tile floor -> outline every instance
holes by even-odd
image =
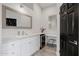
[[[45,46],[44,48],[39,51],[38,51],[32,56],[56,56],[56,47],[51,47]]]

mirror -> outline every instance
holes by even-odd
[[[56,31],[57,29],[57,16],[55,15],[51,15],[53,16],[49,16],[49,21],[48,19],[49,24],[50,25],[48,25],[50,30]]]
[[[5,28],[10,29],[14,28],[12,29],[16,28],[14,29],[18,28],[22,28],[31,29],[32,27],[32,16],[31,16],[21,13],[20,12],[15,10],[11,8],[6,6],[2,6],[2,20],[3,18],[2,23],[2,27]]]

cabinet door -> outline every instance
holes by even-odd
[[[29,47],[30,49],[29,43],[30,45],[29,41],[31,41],[27,39],[23,39],[20,41],[21,47],[20,45],[21,50],[20,48],[21,54],[21,56],[29,56],[30,55],[30,51]]]
[[[29,43],[30,55],[32,55],[34,53],[35,49],[35,42],[36,44],[34,37],[30,38],[28,39],[30,39]]]
[[[29,56],[36,52],[38,49],[39,51],[40,46],[38,45],[40,45],[40,41],[38,36],[35,37],[27,38],[21,40],[21,51],[20,49],[21,53],[21,56]]]
[[[40,45],[40,40],[38,36],[34,36],[36,37],[29,38],[31,39],[29,43],[31,44],[29,44],[30,46],[30,51],[31,55],[37,51],[38,49],[39,51]]]
[[[8,56],[19,56],[20,54],[20,45],[19,41],[16,41],[12,42],[3,44],[3,55]]]
[[[40,49],[40,36],[36,36],[38,37],[35,37],[35,43],[36,41],[35,45],[37,51],[38,50]]]
[[[19,40],[14,42],[13,42],[9,44],[8,54],[12,56],[20,56],[20,44]]]
[[[6,43],[7,44],[2,44],[2,54],[3,56],[7,56],[8,54],[8,44]]]

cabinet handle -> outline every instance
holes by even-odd
[[[73,41],[68,41],[71,43],[77,45],[77,41],[71,42]]]
[[[74,44],[77,45],[77,41],[74,41]]]

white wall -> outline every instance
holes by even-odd
[[[4,3],[6,4],[2,4],[5,5],[18,11],[25,14],[33,16],[32,15],[32,9],[29,8],[23,5],[25,7],[21,8],[20,7],[21,4],[19,3]]]
[[[57,40],[58,38],[57,43],[57,55],[60,55],[59,50],[60,52],[60,16],[59,11],[60,13],[60,7],[62,4],[63,3],[58,3],[57,6],[57,26],[58,24],[57,31],[58,35]]]
[[[1,43],[2,37],[2,4],[0,4],[0,56],[1,54],[1,45],[2,41]]]
[[[53,27],[50,31],[49,27],[49,23],[48,19],[49,21],[49,16],[51,16],[56,15],[57,17],[58,11],[57,13],[58,9],[57,11],[57,6],[53,6],[55,7],[50,7],[44,10],[43,11],[43,15],[42,13],[43,17],[43,21],[42,24],[45,28],[46,26],[46,33],[51,33],[49,34],[56,35],[57,37],[57,39],[56,40],[60,39],[58,37],[58,33],[57,30],[53,30]],[[57,50],[56,52],[57,56],[59,53]],[[58,25],[57,26],[53,26],[58,29]],[[58,47],[58,43],[60,43],[56,41],[57,43],[57,47]],[[48,40],[47,38],[46,43]],[[58,19],[57,20],[58,22]],[[57,22],[57,24],[58,24],[58,23]]]
[[[33,28],[34,32],[39,33],[40,33],[40,24],[42,17],[41,13],[41,9],[39,5],[40,4],[34,4],[33,9]]]
[[[45,33],[57,36],[58,32],[57,34],[57,30],[52,29],[54,28],[50,29],[49,26],[49,16],[51,16],[56,15],[57,17],[57,6],[52,6],[54,7],[51,7],[43,9],[42,14],[41,26],[45,27],[46,28]],[[49,39],[46,39],[46,43],[47,43]],[[56,26],[52,26],[56,28],[58,27]],[[54,22],[55,22],[55,21],[54,20]],[[53,22],[52,21],[52,23],[53,23]]]
[[[56,6],[54,7],[50,7],[46,9],[44,9],[42,13],[42,17],[43,19],[41,20],[44,20],[40,22],[42,23],[41,26],[44,26],[46,29],[46,33],[50,33],[55,34],[57,33],[57,31],[53,31],[53,30],[54,29],[50,30],[48,24],[49,26],[49,22],[48,19],[49,21],[49,16],[57,15],[57,7]],[[55,25],[54,27],[56,27]]]

